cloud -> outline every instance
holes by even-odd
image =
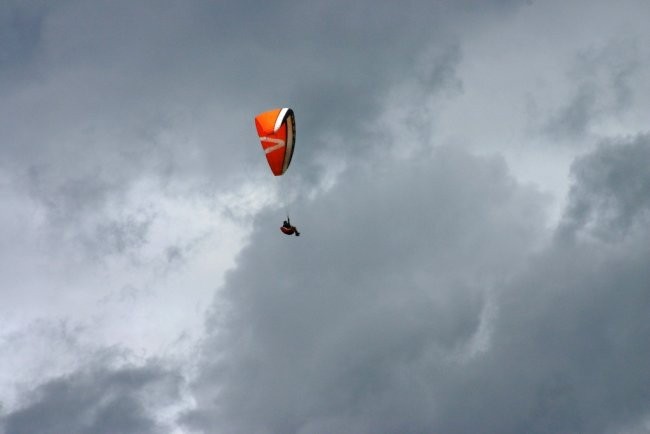
[[[333,160],[343,164],[375,152],[375,140],[367,132],[378,127],[378,119],[397,88],[415,73],[417,84],[411,91],[415,101],[400,101],[411,108],[396,110],[401,123],[429,124],[429,111],[417,109],[429,97],[461,85],[453,74],[462,56],[451,21],[486,20],[517,6],[519,2],[492,2],[479,7],[486,19],[467,13],[473,1],[446,5],[414,0],[404,5],[296,5],[285,2],[268,5],[246,2],[236,5],[219,5],[200,0],[180,4],[173,2],[80,2],[7,4],[4,15],[11,33],[5,70],[19,72],[20,80],[7,72],[0,84],[0,129],[0,168],[12,181],[12,188],[41,206],[39,229],[56,249],[67,246],[92,260],[103,260],[113,255],[130,255],[151,242],[151,227],[159,211],[142,208],[121,213],[141,183],[157,184],[158,195],[203,195],[205,202],[259,182],[265,168],[251,121],[256,112],[278,105],[291,105],[297,112],[300,136],[305,143],[296,154],[292,174],[315,188],[331,175],[325,166]]]
[[[573,163],[572,172],[576,182],[570,192],[571,202],[564,215],[560,232],[565,236],[573,236],[577,234],[591,235],[604,240],[614,240],[627,235],[629,231],[647,223],[650,204],[650,176],[647,169],[647,163],[650,159],[650,137],[646,134],[627,139],[613,139],[606,143],[601,144],[597,150],[578,159]]]
[[[611,118],[622,118],[634,105],[637,92],[637,85],[641,78],[643,57],[634,39],[630,40],[607,41],[604,47],[589,47],[578,52],[572,68],[567,73],[574,89],[570,93],[570,99],[549,118],[543,128],[544,132],[557,140],[567,139],[573,140],[598,131],[598,123]]]
[[[648,289],[650,280],[647,264],[650,259],[650,234],[647,223],[648,204],[644,204],[645,191],[636,189],[634,200],[646,210],[635,214],[635,231],[627,236],[608,237],[604,240],[595,237],[557,238],[540,254],[532,257],[526,270],[506,285],[499,296],[498,315],[493,325],[491,347],[484,358],[475,360],[470,369],[459,371],[456,379],[463,384],[466,395],[459,394],[448,408],[459,408],[476,418],[462,421],[447,419],[448,424],[462,431],[470,429],[484,418],[490,423],[482,429],[486,432],[587,432],[602,433],[625,432],[629,427],[642,426],[648,417],[649,396],[647,392],[648,376],[646,366],[650,353],[645,337],[649,331],[645,313],[650,305]],[[625,190],[612,194],[606,189],[601,189],[588,177],[578,176],[572,197],[574,201],[584,200],[576,191],[590,191],[594,203],[625,200],[630,197]],[[581,169],[594,163],[607,174],[620,168],[620,161],[600,159],[608,152],[601,149],[586,157],[575,166]],[[593,207],[588,214],[597,220],[608,220],[611,209],[607,207]],[[572,200],[568,206],[569,214],[577,205]]]
[[[575,162],[575,180],[566,215],[572,215],[577,204],[588,198],[588,203],[611,203],[614,207],[591,206],[590,213],[595,219],[626,216],[627,222],[637,221],[635,236],[607,240],[577,238],[572,244],[559,237],[544,239],[544,197],[514,182],[498,160],[480,159],[461,152],[439,149],[430,159],[402,162],[411,170],[375,165],[372,170],[347,173],[338,186],[303,210],[300,239],[277,239],[275,226],[261,216],[249,247],[242,253],[210,318],[201,371],[192,388],[198,407],[184,416],[184,423],[203,432],[470,432],[515,433],[587,432],[608,433],[642,425],[647,418],[647,317],[650,250],[644,168],[646,141],[643,136],[626,144],[601,148]],[[621,188],[611,174],[624,173],[635,188]]]
[[[340,183],[318,198],[299,198],[301,238],[281,238],[272,211],[258,216],[250,244],[240,255],[237,268],[231,271],[208,319],[208,333],[202,344],[200,368],[189,391],[196,405],[178,420],[184,428],[207,432],[487,432],[491,433],[620,432],[627,429],[642,432],[648,416],[647,323],[650,241],[643,167],[634,163],[644,158],[647,140],[642,136],[601,147],[574,163],[574,184],[565,216],[571,216],[576,203],[609,203],[589,208],[593,218],[625,215],[634,236],[575,238],[545,237],[545,196],[512,180],[503,161],[440,147],[424,159],[381,162],[344,171]],[[3,417],[6,434],[56,426],[52,432],[109,432],[118,428],[125,432],[168,432],[174,427],[155,416],[182,400],[180,375],[153,362],[142,367],[113,368],[91,363],[88,368],[40,385],[27,394],[21,405]],[[622,190],[611,175],[623,172],[638,188]]]
[[[46,2],[37,0],[24,2],[12,1],[5,2],[0,9],[0,80],[8,75],[13,79],[19,79],[17,70],[34,56],[40,39],[40,31],[47,7]]]
[[[416,1],[398,7],[387,5],[297,6],[291,3],[220,5],[198,0],[179,5],[173,2],[63,2],[55,6],[37,3],[5,6],[4,18],[17,24],[8,26],[13,42],[7,42],[7,66],[26,78],[19,80],[8,74],[0,84],[0,127],[4,131],[0,146],[0,167],[16,180],[14,186],[44,206],[46,221],[53,234],[73,232],[79,227],[88,227],[87,234],[96,234],[96,240],[84,239],[85,244],[101,246],[104,228],[124,222],[102,221],[106,204],[119,204],[139,182],[160,182],[162,190],[203,192],[208,198],[231,191],[251,180],[251,167],[263,168],[251,120],[256,112],[278,105],[292,105],[298,114],[299,135],[311,143],[296,154],[296,172],[315,186],[324,175],[320,162],[327,150],[340,153],[339,158],[359,158],[373,150],[369,141],[360,139],[380,112],[392,82],[408,73],[408,65],[436,38],[436,45],[453,47],[456,38],[447,35],[446,19],[463,15],[465,4],[453,7]],[[443,87],[458,54],[435,60],[426,81],[429,88]],[[482,8],[493,13],[510,6],[496,2]]]
[[[127,366],[115,369],[109,369],[99,364],[47,382],[32,390],[23,405],[0,419],[1,426],[6,434],[31,433],[116,433],[169,433],[171,428],[157,420],[156,412],[180,399],[180,390],[181,378],[153,362],[141,367]]]
[[[498,159],[483,159],[446,148],[421,161],[377,164],[370,169],[349,171],[335,188],[312,203],[302,203],[296,223],[303,234],[298,240],[277,238],[277,226],[262,215],[250,244],[238,260],[238,267],[230,275],[210,322],[209,337],[204,346],[203,368],[193,390],[199,407],[185,418],[190,426],[209,432],[319,432],[335,430],[366,432],[425,431],[435,425],[436,379],[449,362],[471,357],[481,346],[480,337],[492,290],[521,266],[521,254],[536,244],[542,223],[544,196],[516,184],[507,174],[505,165]]]
[[[647,424],[647,363],[648,259],[647,116],[646,2],[626,0],[624,7],[597,2],[454,1],[358,2],[259,2],[66,0],[61,2],[5,2],[0,8],[0,195],[5,206],[0,216],[3,333],[0,337],[4,409],[0,425],[6,432],[184,432],[191,429],[207,432],[601,432],[642,431]],[[282,104],[296,109],[299,146],[282,190],[269,175],[251,122],[255,113]],[[278,229],[284,204],[303,235],[285,239]],[[547,218],[550,188],[563,212],[559,226]],[[96,356],[104,351],[135,363],[118,366]],[[571,170],[573,187],[562,208],[570,162],[582,151]],[[185,377],[191,379],[191,399],[184,395]]]

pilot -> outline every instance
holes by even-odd
[[[289,235],[293,235],[300,236],[300,234],[295,226],[292,226],[288,217],[283,223],[281,230],[284,234]]]

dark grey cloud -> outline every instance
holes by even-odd
[[[578,234],[589,234],[603,240],[614,240],[627,235],[629,231],[639,226],[648,224],[650,205],[650,172],[647,167],[650,160],[650,137],[646,134],[631,138],[614,140],[601,144],[595,151],[576,160],[571,168],[575,183],[570,192],[570,204],[566,210],[559,233],[564,236],[572,237]]]
[[[574,85],[574,89],[570,94],[568,102],[549,118],[543,128],[544,132],[557,140],[581,138],[590,132],[590,128],[610,116],[615,118],[620,117],[633,106],[638,75],[647,60],[639,49],[636,39],[610,41],[605,47],[590,47],[578,53],[572,67],[567,73],[568,77]]]
[[[200,374],[193,387],[197,408],[184,416],[183,423],[202,432],[439,432],[540,433],[579,432],[612,433],[643,426],[650,404],[646,313],[650,305],[650,233],[647,226],[646,137],[600,149],[575,162],[574,186],[565,215],[572,216],[582,200],[598,205],[589,209],[595,219],[622,218],[635,229],[634,235],[607,240],[550,238],[541,250],[538,237],[544,233],[544,197],[510,180],[504,163],[441,148],[431,157],[396,168],[376,165],[370,170],[346,174],[338,186],[314,202],[301,204],[300,238],[278,238],[275,221],[262,214],[255,233],[230,276],[210,318]],[[620,188],[616,173],[635,186]]]
[[[180,376],[152,362],[142,367],[126,367],[115,369],[104,368],[99,364],[44,383],[28,393],[22,406],[16,410],[0,417],[0,426],[5,434],[42,433],[97,433],[168,433],[171,428],[158,421],[155,412],[179,400],[182,381]]]
[[[205,343],[204,366],[194,388],[198,409],[186,416],[186,423],[205,432],[421,432],[430,430],[436,419],[437,384],[449,361],[471,356],[488,305],[490,291],[521,266],[521,252],[536,242],[541,226],[543,196],[519,186],[509,177],[502,160],[474,158],[462,152],[445,149],[419,161],[381,165],[348,173],[337,187],[313,203],[302,202],[298,224],[303,236],[297,239],[278,238],[277,223],[265,215],[260,218],[250,244],[239,260],[237,269],[229,277],[216,314],[211,318],[210,337]]]
[[[43,19],[47,11],[47,2],[38,0],[34,1],[6,1],[0,7],[0,80],[10,78],[14,80],[22,78],[16,72],[26,63],[30,61],[35,54],[41,36],[40,32]]]
[[[578,86],[577,91],[566,106],[560,109],[558,113],[549,120],[545,128],[548,133],[556,137],[560,137],[567,136],[571,138],[582,137],[587,131],[587,129],[596,113],[597,109],[596,106],[598,89],[593,85],[585,85]]]
[[[560,242],[532,260],[529,269],[507,285],[499,300],[499,315],[493,326],[491,347],[484,357],[477,359],[465,369],[458,369],[452,377],[457,383],[451,385],[455,398],[450,400],[443,426],[451,426],[453,432],[465,432],[481,426],[484,432],[529,433],[580,432],[607,433],[623,432],[628,427],[642,424],[648,415],[650,378],[645,367],[650,359],[650,350],[645,340],[649,329],[645,313],[650,306],[649,235],[646,229],[638,240],[629,240],[612,247],[597,243],[585,242],[570,246]],[[458,412],[473,415],[467,418],[456,418]]]
[[[646,339],[649,329],[646,312],[650,305],[650,234],[648,221],[650,213],[647,167],[649,145],[647,135],[614,140],[577,159],[572,167],[573,184],[563,219],[551,244],[539,254],[532,255],[525,270],[506,284],[498,296],[498,315],[492,326],[491,345],[484,357],[477,358],[450,377],[459,383],[451,385],[452,395],[444,423],[445,431],[463,432],[473,431],[480,420],[483,432],[592,432],[597,433],[646,432],[650,403],[650,378],[645,367],[650,359],[650,350]],[[457,411],[472,414],[473,418],[454,418]]]

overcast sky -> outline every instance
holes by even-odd
[[[233,433],[650,433],[650,29],[648,0],[562,0],[319,1],[91,0],[7,0],[0,5],[0,434]],[[276,106],[295,109],[298,137],[291,167],[282,179],[272,177],[256,135],[253,116]],[[286,237],[278,229],[288,210],[302,237]]]

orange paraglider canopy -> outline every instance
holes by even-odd
[[[292,157],[295,141],[295,117],[292,109],[288,108],[277,108],[260,114],[255,117],[255,124],[260,141],[270,167],[275,176],[279,176],[285,173],[289,166]]]

